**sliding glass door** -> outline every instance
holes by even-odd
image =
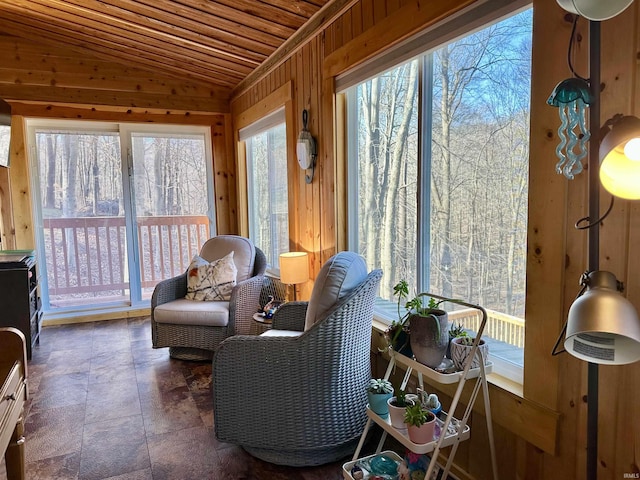
[[[191,258],[209,236],[212,222],[211,161],[209,129],[205,128],[107,124],[91,122],[43,122],[29,121],[29,132],[34,164],[34,216],[37,225],[36,240],[41,265],[43,306],[45,310],[104,308],[115,306],[139,306],[147,303],[156,283],[184,271]]]

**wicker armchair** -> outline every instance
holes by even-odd
[[[238,271],[237,276],[237,285],[233,288],[230,301],[205,301],[189,300],[185,298],[187,291],[187,279],[186,272],[176,277],[162,281],[155,286],[151,301],[151,323],[153,348],[169,347],[170,357],[185,360],[211,360],[215,350],[224,339],[235,334],[246,334],[250,332],[253,314],[258,311],[264,272],[266,268],[266,259],[264,253],[247,238],[230,235],[221,235],[209,239],[202,247],[200,256],[209,261],[221,258],[234,250],[234,262]]]
[[[335,284],[329,285],[320,279],[334,261],[344,259],[344,254],[356,255],[351,252],[341,252],[326,263],[318,276],[309,302],[293,302],[283,305],[274,316],[274,328],[261,336],[235,336],[223,341],[215,355],[213,365],[214,421],[216,437],[221,441],[240,445],[252,455],[272,463],[295,466],[318,465],[338,460],[354,452],[366,421],[366,386],[371,378],[370,359],[371,331],[374,303],[382,272],[378,269],[368,274],[361,258],[364,273],[357,283],[340,282],[349,289],[336,295]],[[289,329],[288,336],[280,336],[277,329]],[[331,305],[326,299],[337,297]]]

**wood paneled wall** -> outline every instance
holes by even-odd
[[[570,182],[555,173],[558,113],[545,102],[556,83],[570,75],[565,57],[573,19],[552,0],[534,0],[534,17],[527,308],[527,329],[524,391],[520,397],[492,387],[492,404],[504,410],[496,414],[501,479],[576,479],[585,477],[586,453],[586,364],[568,355],[551,357],[551,350],[577,291],[580,274],[586,269],[587,233],[574,229],[575,222],[587,214],[587,174]],[[344,187],[339,162],[343,140],[337,131],[333,77],[429,25],[455,6],[449,3],[396,0],[361,0],[259,80],[236,93],[230,105],[233,119],[289,80],[294,84],[294,110],[299,113],[305,108],[310,112],[310,130],[320,141],[321,148],[317,176],[312,185],[306,185],[300,169],[289,189],[297,214],[292,221],[291,246],[311,253],[315,272],[327,257],[346,247],[342,206]],[[621,367],[601,367],[599,454],[599,479],[617,479],[640,470],[640,364]],[[602,121],[617,112],[638,115],[637,53],[640,49],[639,8],[635,5],[620,16],[603,23]],[[637,203],[619,201],[601,229],[601,268],[613,271],[627,285],[627,296],[640,310],[640,278],[631,274],[638,270],[640,259],[640,208]],[[480,426],[455,459],[464,477],[482,479],[491,477],[481,417],[474,413],[474,427]],[[578,40],[575,46],[575,66],[587,75],[588,25],[584,19],[578,25]],[[602,205],[607,205],[608,197],[603,194]],[[533,439],[534,431],[542,440]]]

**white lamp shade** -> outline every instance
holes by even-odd
[[[640,156],[632,152],[630,148],[640,137],[640,119],[632,116],[626,116],[613,125],[611,129],[602,140],[599,151],[601,160],[600,171],[600,180],[604,188],[613,195],[621,198],[633,200],[640,199]]]
[[[283,284],[298,284],[303,283],[309,280],[309,273],[308,254],[305,252],[288,252],[279,255],[280,270],[280,279]]]
[[[577,14],[590,20],[601,21],[609,19],[617,15],[626,9],[634,0],[557,0],[557,3],[564,9],[569,12]]]
[[[640,360],[640,320],[634,306],[617,291],[617,280],[611,272],[599,271],[589,273],[589,289],[571,305],[568,316],[566,336],[564,347],[573,356],[592,363],[617,365],[632,363]]]

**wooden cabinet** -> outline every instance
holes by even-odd
[[[28,396],[27,379],[26,344],[24,336],[21,332],[14,328],[0,327],[0,375],[0,452],[4,452],[7,478],[23,480],[25,476],[24,449],[24,406]]]
[[[14,327],[21,331],[26,338],[27,354],[29,360],[32,355],[32,348],[39,340],[42,321],[41,302],[38,293],[38,277],[36,265],[35,253],[31,251],[0,251],[0,327]]]

